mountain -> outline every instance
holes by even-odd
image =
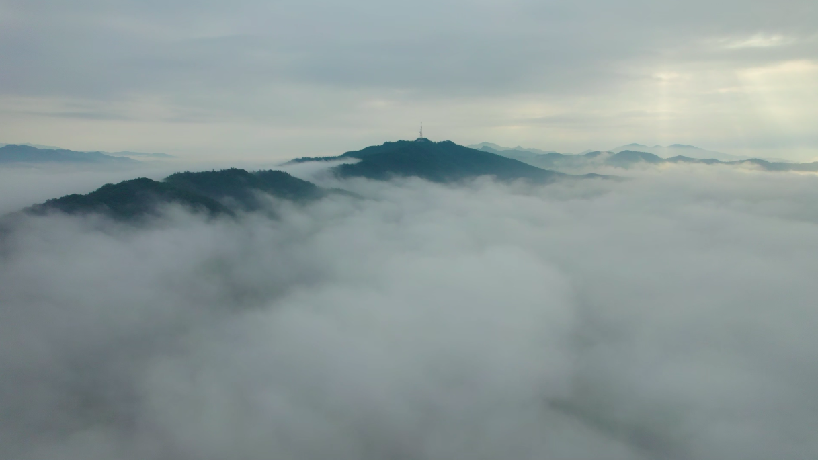
[[[260,194],[265,193],[275,197],[302,203],[321,198],[331,193],[345,193],[341,191],[324,189],[309,182],[294,177],[285,172],[272,170],[252,172],[234,168],[219,171],[175,173],[161,181],[139,178],[114,184],[107,184],[86,195],[73,194],[50,200],[26,209],[27,213],[40,214],[56,211],[72,214],[100,213],[116,219],[127,220],[157,214],[160,206],[166,204],[179,204],[194,210],[212,215],[232,215],[239,211],[251,211],[263,208],[263,199]]]
[[[122,151],[118,152],[103,152],[109,155],[123,157],[143,157],[157,159],[168,159],[175,158],[175,156],[164,153],[146,153],[127,151]]]
[[[57,147],[25,143],[27,144],[0,144],[0,163],[11,163],[76,162],[86,163],[91,162],[118,161],[127,160],[131,157],[136,157],[152,159],[170,159],[176,157],[163,153],[144,153],[128,151],[113,152],[91,151],[74,151]]]
[[[43,149],[56,150],[60,149],[60,147],[36,144],[27,143],[17,144],[12,144],[0,143],[0,147],[2,147],[8,145],[21,145],[39,148],[39,149]]]
[[[136,160],[124,157],[118,157],[105,154],[101,152],[82,152],[63,149],[43,149],[26,145],[5,145],[0,148],[0,164],[19,163],[112,163],[121,164],[136,163]]]
[[[813,172],[818,172],[818,162],[806,163],[792,163],[772,162],[761,159],[750,159],[726,162],[717,160],[701,160],[682,156],[678,156],[667,159],[666,162],[679,163],[691,163],[714,164],[737,165],[751,166],[768,171],[790,171]]]
[[[810,163],[784,163],[772,162],[760,159],[749,159],[730,161],[723,161],[716,159],[699,159],[680,155],[665,159],[659,157],[650,153],[635,151],[622,151],[608,157],[605,161],[606,164],[625,168],[640,163],[658,164],[667,163],[692,163],[712,165],[718,165],[749,166],[761,169],[767,171],[818,171],[818,162]]]
[[[84,195],[74,194],[50,200],[27,209],[31,214],[44,214],[51,211],[59,211],[69,214],[81,214],[100,213],[116,219],[131,219],[157,213],[159,205],[172,203],[179,204],[198,211],[204,211],[211,215],[224,214],[233,214],[230,209],[212,198],[176,188],[166,183],[142,177],[114,184],[107,184],[92,192]]]
[[[662,158],[669,158],[677,156],[683,156],[695,159],[715,159],[723,161],[738,161],[745,158],[715,151],[706,150],[692,145],[675,144],[668,146],[655,145],[651,147],[646,145],[634,143],[628,145],[622,146],[609,150],[610,152],[617,153],[623,151],[638,151],[647,153],[651,153]]]
[[[726,161],[713,158],[696,158],[684,155],[678,155],[668,158],[664,158],[656,154],[644,151],[652,148],[638,144],[632,144],[628,147],[641,148],[643,150],[631,150],[615,149],[616,151],[589,151],[583,154],[576,155],[551,152],[535,155],[528,153],[521,154],[519,150],[509,150],[499,151],[498,154],[509,158],[516,159],[536,167],[553,170],[566,170],[604,166],[627,168],[639,164],[694,163],[712,165],[717,164],[739,166],[749,166],[768,171],[818,171],[818,162],[810,163],[794,163],[774,162],[761,159],[743,159]],[[671,149],[688,151],[693,150],[699,155],[704,155],[705,150],[690,146],[674,145]]]
[[[557,153],[553,151],[546,151],[534,148],[523,148],[521,145],[513,148],[500,146],[496,144],[488,142],[483,142],[478,144],[471,145],[467,146],[474,149],[486,151],[497,154],[502,154],[499,152],[515,152],[520,155],[524,156],[539,155],[553,153]]]
[[[643,162],[645,163],[656,164],[665,162],[665,160],[655,154],[639,151],[623,150],[609,156],[605,159],[605,163],[609,165],[616,166],[626,167],[633,164]]]
[[[259,191],[279,198],[301,202],[321,198],[326,195],[326,191],[310,182],[296,178],[285,172],[273,170],[259,171],[252,173],[242,169],[232,168],[226,170],[202,172],[182,172],[173,174],[164,179],[164,183],[184,191],[211,198],[223,203],[228,203],[243,210],[252,210],[259,209],[264,204],[259,200]]]
[[[379,180],[387,180],[393,177],[418,177],[435,182],[451,182],[488,175],[503,181],[523,179],[538,183],[547,183],[561,177],[572,177],[564,174],[535,167],[520,161],[485,151],[462,146],[450,141],[434,142],[422,138],[415,141],[404,141],[390,142],[356,151],[347,152],[336,157],[299,158],[291,162],[322,161],[356,159],[361,161],[335,166],[332,170],[338,177],[363,177]]]

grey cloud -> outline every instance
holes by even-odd
[[[741,71],[797,61],[816,63],[815,2],[791,0],[774,4],[766,1],[622,2],[462,1],[396,3],[361,0],[341,3],[328,1],[150,2],[8,1],[0,9],[0,95],[4,100],[2,137],[26,136],[20,142],[78,145],[85,149],[104,148],[90,144],[100,126],[115,126],[122,135],[104,142],[110,150],[165,149],[172,143],[177,154],[223,153],[241,144],[251,156],[273,147],[298,150],[294,156],[327,154],[339,144],[350,148],[401,136],[421,119],[438,128],[441,137],[463,142],[521,143],[548,150],[574,151],[633,142],[670,144],[682,143],[733,151],[775,147],[788,150],[777,155],[812,159],[816,147],[809,135],[813,114],[812,67],[765,76],[765,81],[740,81]],[[571,129],[526,121],[543,115],[588,120]],[[729,47],[759,37],[784,37],[776,47]],[[677,73],[688,79],[679,84],[660,86],[656,73]],[[636,111],[650,113],[650,120],[617,115]],[[95,108],[75,112],[70,106],[78,102]],[[195,141],[196,137],[213,137],[206,147]],[[95,113],[109,114],[107,119],[91,119]]]
[[[279,221],[251,214],[238,221],[203,221],[176,208],[147,229],[136,230],[93,219],[50,217],[25,220],[23,230],[4,236],[0,250],[0,390],[0,457],[85,459],[246,458],[389,458],[722,459],[813,458],[816,454],[818,367],[814,358],[816,244],[814,236],[818,218],[815,176],[759,173],[719,168],[680,167],[637,172],[626,182],[591,181],[538,188],[479,180],[462,187],[445,187],[410,179],[396,183],[342,182],[366,200],[332,199],[304,208],[281,208]]]
[[[633,60],[688,59],[683,51],[693,42],[714,37],[747,36],[760,32],[812,35],[811,20],[816,13],[809,2],[793,1],[785,5],[762,2],[737,2],[656,4],[652,2],[597,2],[578,4],[530,2],[491,3],[487,2],[424,2],[399,5],[376,2],[335,3],[319,1],[270,3],[246,1],[228,9],[218,3],[182,2],[163,4],[124,2],[114,7],[107,3],[85,2],[66,10],[53,2],[11,2],[19,25],[5,30],[3,60],[18,64],[7,69],[4,91],[29,94],[55,91],[61,94],[110,96],[145,90],[167,94],[185,90],[187,84],[204,84],[203,90],[232,92],[250,82],[252,91],[267,85],[308,81],[324,85],[360,88],[392,88],[446,94],[512,94],[534,90],[583,92],[622,77],[610,71],[617,65]],[[787,56],[755,53],[753,58],[757,63],[782,60]],[[815,50],[814,45],[794,55]],[[62,21],[64,14],[76,21]]]

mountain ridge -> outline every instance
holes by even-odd
[[[0,144],[0,164],[17,163],[109,163],[135,163],[139,161],[130,157],[136,157],[148,159],[171,159],[176,157],[163,153],[146,153],[127,151],[112,152],[96,151],[78,151],[56,147],[31,144]]]
[[[755,158],[725,161],[713,158],[696,158],[685,155],[677,155],[667,158],[642,150],[596,151],[589,151],[582,154],[564,154],[553,152],[538,155],[522,154],[515,150],[508,150],[497,153],[538,167],[553,170],[607,166],[626,168],[641,163],[656,165],[666,163],[694,163],[710,165],[726,165],[735,166],[750,165],[768,171],[780,172],[789,171],[818,171],[818,162],[808,163],[788,163],[771,161]],[[630,144],[630,146],[636,146],[647,147],[639,144]],[[691,147],[695,149],[702,150],[691,146],[682,146],[681,148]]]
[[[26,145],[8,144],[0,147],[0,164],[27,163],[102,163],[135,164],[139,161],[126,157],[110,155],[101,152],[82,152],[65,149],[43,149]]]
[[[258,195],[261,193],[298,203],[304,203],[319,199],[333,193],[349,194],[335,189],[324,189],[310,182],[294,177],[286,172],[274,170],[248,171],[236,168],[216,171],[174,173],[160,181],[142,177],[119,182],[106,184],[87,194],[73,194],[51,199],[24,209],[23,213],[41,215],[56,212],[71,214],[101,214],[119,220],[132,220],[158,214],[160,206],[168,204],[178,204],[198,212],[203,212],[210,216],[227,215],[232,216],[241,211],[255,211],[264,208],[264,200]]]
[[[292,160],[287,164],[301,163],[313,161],[335,161],[349,159],[358,159],[356,163],[341,164],[330,169],[337,177],[364,177],[377,180],[387,180],[394,177],[417,177],[434,182],[452,182],[484,176],[492,176],[501,181],[525,180],[536,183],[548,183],[561,178],[578,178],[586,176],[573,176],[535,166],[516,159],[460,145],[448,140],[439,142],[402,140],[368,147],[355,151],[349,151],[335,157],[303,157]],[[599,175],[586,175],[591,178]]]

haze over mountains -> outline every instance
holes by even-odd
[[[145,153],[124,151],[120,152],[76,151],[54,147],[25,144],[0,144],[0,164],[21,163],[59,163],[66,164],[75,163],[80,164],[94,163],[123,164],[136,162],[131,157],[136,157],[146,159],[172,159],[171,155],[160,153]]]
[[[292,161],[298,163],[314,161],[360,160],[354,163],[338,165],[332,170],[341,177],[363,177],[380,180],[387,180],[392,177],[413,176],[436,182],[447,182],[468,179],[488,175],[504,181],[523,179],[539,183],[547,183],[560,178],[568,178],[564,174],[540,169],[520,161],[485,151],[481,151],[458,145],[450,141],[434,142],[424,139],[413,141],[404,141],[390,142],[356,151],[351,151],[335,157],[300,158]]]
[[[159,213],[164,205],[175,204],[212,215],[225,214],[231,215],[238,211],[254,211],[262,208],[260,194],[267,194],[277,198],[300,202],[322,198],[329,193],[343,193],[339,190],[325,190],[308,181],[302,180],[280,171],[260,171],[252,172],[234,168],[220,171],[174,173],[161,181],[141,178],[106,185],[86,195],[73,194],[49,200],[26,211],[40,214],[57,211],[73,214],[100,213],[117,219],[126,220]],[[436,142],[421,139],[414,141],[396,141],[345,153],[336,157],[304,158],[293,160],[291,164],[352,160],[356,162],[332,166],[328,171],[339,179],[358,177],[383,181],[398,177],[414,177],[440,183],[458,182],[485,176],[506,182],[522,180],[535,184],[547,184],[559,180],[603,177],[597,175],[573,176],[543,169],[506,157],[457,145],[450,141]],[[77,152],[55,150],[41,150],[30,147],[13,146],[15,150],[34,154],[71,155]]]
[[[818,460],[818,0],[490,0],[345,0],[0,0],[0,143],[0,177],[0,460]]]
[[[688,145],[676,144],[668,146],[654,145],[656,146],[649,146],[636,143],[633,143],[602,151],[616,153],[627,150],[651,153],[662,158],[669,158],[677,156],[683,156],[696,159],[716,159],[724,161],[734,161],[749,158],[741,157]],[[532,148],[526,148],[519,146],[513,148],[505,147],[492,143],[486,142],[470,145],[469,147],[495,153],[506,152],[510,154],[514,153],[522,156],[528,154],[532,156],[553,153],[558,153],[555,151],[548,151]],[[581,153],[582,154],[593,152],[595,150],[588,150]],[[571,155],[565,153],[562,155]]]
[[[704,149],[690,145],[676,144],[665,146],[658,145],[650,146],[634,143],[607,150],[616,154],[622,151],[636,151],[650,153],[663,158],[670,158],[680,156],[696,159],[714,159],[722,161],[735,161],[749,158],[737,156],[715,151]]]
[[[767,460],[771,458],[813,458],[818,421],[814,401],[815,288],[818,175],[711,166],[719,160],[666,159],[640,151],[590,152],[584,155],[526,152],[525,161],[586,161],[620,172],[627,180],[560,173],[486,151],[426,139],[385,143],[331,157],[295,159],[281,171],[232,169],[179,172],[103,185],[99,170],[122,172],[122,168],[88,168],[92,192],[51,199],[0,219],[0,371],[5,377],[0,393],[0,459],[151,460],[211,458],[353,460],[515,458],[573,460]],[[23,171],[42,185],[65,171],[86,169],[56,167],[2,169],[6,172]],[[694,167],[673,167],[681,162],[704,162]]]
[[[339,179],[356,177],[384,181],[399,177],[415,177],[437,183],[453,183],[488,176],[498,181],[507,182],[523,180],[535,184],[547,184],[559,181],[605,177],[596,174],[572,175],[564,172],[587,170],[602,167],[631,168],[639,165],[694,164],[750,167],[768,171],[818,171],[818,164],[773,163],[758,159],[726,161],[713,158],[703,159],[680,155],[664,158],[649,152],[625,149],[625,147],[651,149],[635,144],[604,152],[596,151],[578,155],[570,155],[518,147],[509,150],[492,143],[477,144],[478,149],[461,146],[450,141],[434,142],[423,138],[413,141],[388,142],[332,157],[304,157],[293,160],[287,164],[338,162],[329,167],[328,172]],[[29,208],[27,212],[42,213],[58,211],[74,214],[101,213],[117,219],[129,220],[159,213],[164,205],[174,204],[215,215],[257,210],[263,207],[258,194],[299,202],[317,199],[340,191],[325,190],[312,183],[279,171],[249,171],[233,168],[217,171],[175,173],[160,181],[142,178],[106,185],[86,195],[74,194],[48,200],[44,203]],[[128,163],[134,160],[104,154],[100,152],[78,152],[62,149],[41,149],[31,146],[7,145],[0,148],[0,162],[63,163]],[[664,153],[680,151],[706,157],[710,152],[690,146],[676,145],[661,149]]]
[[[818,162],[808,163],[789,163],[777,162],[760,159],[740,159],[734,156],[687,145],[657,146],[651,147],[639,144],[631,144],[606,151],[590,151],[579,154],[564,154],[520,147],[505,148],[489,143],[480,143],[471,147],[516,159],[541,168],[565,171],[587,170],[605,166],[627,168],[639,165],[654,165],[680,163],[750,167],[770,171],[818,171]]]

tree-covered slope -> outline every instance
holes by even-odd
[[[493,176],[500,180],[526,179],[535,182],[550,182],[562,174],[537,168],[519,161],[503,157],[498,155],[461,146],[449,141],[439,143],[402,141],[369,148],[356,152],[349,152],[344,155],[361,159],[358,163],[339,165],[333,169],[340,177],[363,177],[382,180],[397,176],[414,176],[435,182],[446,182],[472,178],[486,175]]]
[[[128,219],[155,213],[159,205],[175,203],[183,205],[197,211],[204,211],[210,214],[232,214],[231,210],[211,197],[180,189],[166,183],[144,178],[139,178],[114,184],[107,184],[92,192],[84,195],[74,194],[48,200],[42,204],[33,206],[29,211],[35,213],[43,213],[51,211],[59,211],[70,214],[84,214],[95,213],[104,214],[117,219]]]
[[[268,194],[278,198],[300,202],[318,199],[331,192],[281,171],[263,171],[251,172],[236,168],[218,171],[175,173],[162,181],[140,178],[113,184],[107,184],[86,195],[74,194],[49,200],[42,204],[33,206],[26,211],[40,214],[52,211],[59,211],[71,214],[101,213],[117,219],[131,219],[157,213],[161,205],[176,204],[185,206],[195,211],[205,212],[211,215],[225,214],[230,215],[240,210],[251,211],[262,207],[261,194]]]
[[[357,163],[345,164],[334,167],[333,172],[340,177],[363,177],[379,180],[385,180],[395,177],[406,177],[413,176],[436,182],[450,182],[482,176],[491,176],[504,181],[523,179],[539,183],[546,183],[565,175],[557,172],[545,170],[489,152],[468,148],[449,141],[437,142],[419,140],[390,142],[356,151],[351,151],[336,157],[300,158],[293,162],[359,159]]]
[[[252,210],[260,207],[259,192],[270,194],[279,198],[297,201],[309,200],[323,197],[327,192],[310,182],[296,178],[285,172],[272,170],[251,172],[242,169],[233,168],[225,170],[202,172],[183,172],[172,174],[163,181],[179,189],[206,196],[225,202],[234,203],[246,210]]]

